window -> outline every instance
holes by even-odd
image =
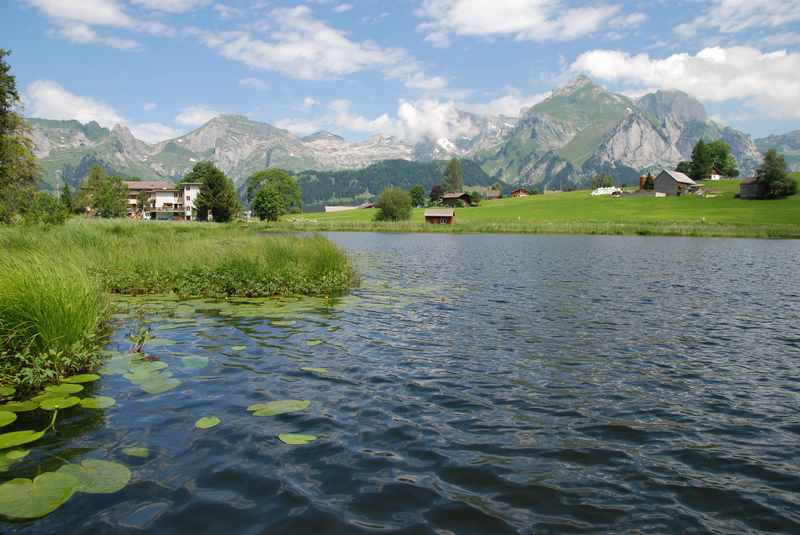
[[[191,198],[188,194],[186,197],[186,201],[191,201]]]

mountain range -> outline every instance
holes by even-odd
[[[145,179],[177,180],[201,160],[211,160],[240,185],[253,172],[272,166],[296,172],[315,171],[319,173],[364,169],[388,159],[427,162],[456,157],[475,161],[492,180],[509,184],[554,189],[585,185],[598,173],[609,173],[622,183],[637,183],[640,172],[669,167],[690,158],[692,148],[699,139],[722,139],[731,146],[742,175],[751,175],[761,160],[760,148],[776,146],[800,156],[800,132],[753,141],[749,135],[711,120],[701,102],[680,91],[659,91],[635,99],[609,91],[582,75],[537,104],[522,111],[519,117],[485,116],[458,110],[458,135],[448,138],[426,139],[413,144],[397,138],[378,135],[364,142],[350,142],[333,133],[321,131],[306,137],[240,116],[220,116],[178,138],[151,145],[135,138],[128,128],[119,124],[111,130],[94,123],[29,118],[33,140],[44,170],[44,187],[51,189],[64,182],[77,187],[93,164],[101,164],[110,172]],[[360,190],[368,195],[380,193],[364,187]],[[358,192],[359,184],[348,188]]]

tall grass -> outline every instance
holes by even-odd
[[[323,237],[269,236],[235,225],[158,222],[108,222],[77,220],[56,228],[0,228],[0,384],[34,384],[64,373],[89,366],[91,355],[101,346],[110,312],[107,294],[176,294],[182,296],[241,297],[263,297],[281,295],[330,295],[343,293],[358,281],[344,253]]]

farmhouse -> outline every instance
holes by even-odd
[[[140,217],[153,220],[185,220],[190,221],[196,219],[195,206],[201,184],[197,183],[185,183],[176,188],[172,184],[162,181],[128,181],[123,183],[128,187],[127,211],[129,217]],[[140,209],[140,195],[144,203],[143,209]]]
[[[684,174],[676,171],[663,170],[655,179],[654,184],[654,188],[657,193],[661,193],[672,196],[678,196],[690,191],[694,191],[698,189],[697,183]]]
[[[502,194],[500,190],[492,189],[488,189],[485,194],[485,199],[488,200],[492,200],[502,198]]]
[[[463,205],[469,206],[473,203],[471,197],[468,193],[462,192],[455,192],[453,193],[445,193],[442,197],[442,201],[444,205],[453,207],[458,205],[459,203],[463,203]]]
[[[424,212],[425,222],[432,224],[446,224],[450,225],[454,224],[455,218],[455,211],[450,208],[445,209],[428,209]]]
[[[746,199],[758,199],[765,198],[768,193],[768,188],[762,182],[758,181],[756,177],[752,177],[742,181],[741,180],[739,198]]]
[[[529,195],[528,191],[525,189],[521,188],[513,191],[511,194],[512,197],[528,197]]]

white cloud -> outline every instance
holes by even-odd
[[[529,95],[522,95],[516,88],[511,88],[507,94],[492,100],[484,104],[468,104],[462,106],[465,110],[484,115],[502,115],[512,117],[519,117],[522,111],[546,99],[550,94],[549,92],[545,93]]]
[[[143,110],[146,111],[152,111],[156,109],[157,107],[157,103],[153,102],[145,102],[143,105]]]
[[[760,110],[763,114],[774,117],[800,117],[798,98],[800,94],[800,53],[789,53],[785,51],[766,53],[752,47],[741,46],[728,48],[714,47],[703,49],[695,55],[683,53],[660,59],[651,58],[648,54],[631,55],[623,51],[596,50],[585,53],[578,57],[571,67],[572,71],[586,72],[595,77],[605,80],[631,84],[635,86],[682,90],[702,100],[715,102],[732,101],[742,101]]]
[[[291,8],[281,8],[270,11],[271,20],[259,25],[269,37],[262,38],[251,32],[234,32],[212,33],[196,28],[189,29],[188,33],[198,36],[207,45],[219,51],[224,57],[244,63],[255,68],[280,71],[295,78],[312,80],[353,73],[369,68],[397,63],[404,55],[400,50],[385,49],[369,41],[355,42],[348,38],[346,34],[313,17],[309,8],[304,5]]]
[[[117,124],[125,124],[124,119],[111,107],[89,98],[80,96],[67,91],[57,83],[52,81],[43,80],[31,83],[27,89],[27,102],[32,116],[44,118],[62,120],[75,119],[83,123],[94,121],[105,127],[112,127]]]
[[[130,128],[135,137],[149,143],[156,143],[167,139],[171,139],[179,136],[182,132],[172,127],[159,123],[154,122],[152,123],[143,123],[130,125]]]
[[[134,4],[150,9],[171,13],[181,13],[193,10],[209,4],[211,0],[129,0]]]
[[[239,80],[239,83],[241,86],[262,91],[265,91],[269,89],[270,85],[258,78],[252,77],[247,77]]]
[[[418,89],[428,91],[433,91],[442,89],[447,86],[447,80],[440,76],[427,77],[423,72],[418,71],[405,81],[405,86],[412,89]]]
[[[342,13],[347,12],[353,9],[353,4],[344,3],[340,4],[333,8],[333,11],[337,13]]]
[[[303,109],[309,109],[317,105],[319,103],[312,97],[308,96],[304,98],[302,106]]]
[[[212,9],[224,20],[241,17],[244,14],[242,10],[238,8],[224,4],[215,4]]]
[[[199,105],[185,107],[176,117],[174,121],[183,126],[192,127],[201,126],[220,114],[217,112],[212,110],[205,106]]]
[[[721,33],[734,33],[753,28],[775,28],[800,21],[800,0],[714,0],[711,6],[697,18],[689,22],[678,25],[674,30],[679,34],[689,36],[715,29]]]
[[[106,128],[112,128],[119,124],[128,126],[137,138],[151,143],[178,136],[180,132],[174,128],[158,123],[150,123],[138,124],[128,122],[112,107],[90,98],[77,95],[65,89],[56,82],[44,80],[31,83],[27,88],[25,101],[31,115],[35,117],[60,120],[77,120],[82,123],[94,121]]]
[[[276,127],[287,130],[297,135],[304,136],[323,130],[323,124],[317,120],[295,119],[283,119],[275,122]]]
[[[416,14],[425,20],[418,28],[426,34],[426,40],[438,45],[448,45],[450,35],[479,36],[510,35],[520,40],[543,41],[567,41],[590,34],[600,29],[603,24],[620,10],[620,6],[599,4],[591,7],[568,7],[562,0],[425,0]]]
[[[138,49],[141,45],[136,41],[131,39],[99,36],[91,27],[83,24],[64,25],[56,33],[62,37],[70,41],[82,44],[95,43],[104,44],[116,48],[126,50]]]

